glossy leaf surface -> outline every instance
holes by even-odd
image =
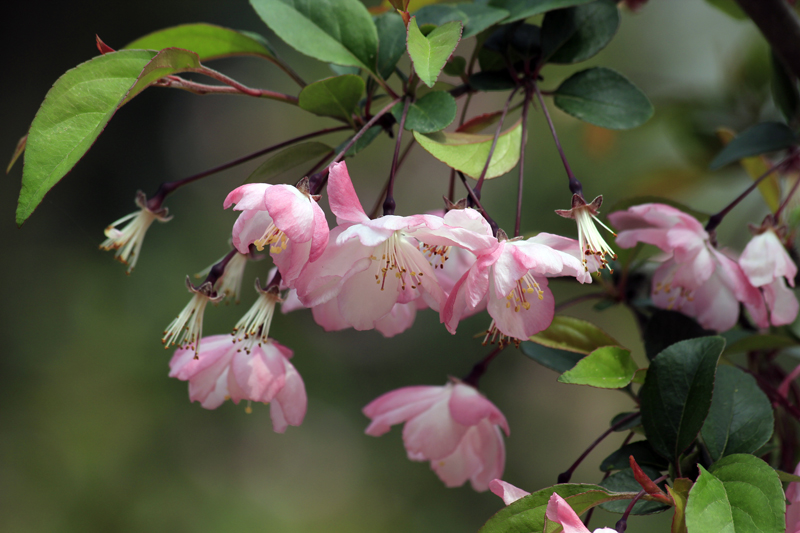
[[[619,342],[614,339],[598,327],[587,321],[563,315],[557,315],[547,329],[531,337],[531,341],[553,348],[588,354],[601,347],[608,346],[619,346]]]
[[[714,170],[741,159],[788,148],[798,143],[798,136],[785,124],[778,122],[764,122],[752,126],[744,130],[725,146],[709,165],[710,169]]]
[[[225,57],[241,55],[252,55],[270,58],[274,58],[274,53],[265,41],[261,41],[246,34],[230,29],[206,23],[198,23],[175,26],[154,32],[140,38],[126,45],[123,49],[136,49],[161,50],[165,48],[175,47],[193,51],[198,55],[200,62]]]
[[[442,91],[434,91],[424,95],[409,106],[404,129],[424,133],[430,133],[442,130],[450,124],[455,119],[457,108],[456,100],[448,92]],[[399,124],[405,104],[400,101],[391,111]]]
[[[415,70],[421,81],[429,87],[433,86],[447,61],[457,46],[461,38],[462,27],[461,22],[455,21],[446,23],[436,28],[426,36],[422,34],[417,24],[416,16],[408,23],[408,35],[407,48]]]
[[[269,183],[272,179],[281,174],[305,163],[318,160],[327,153],[332,153],[334,149],[324,143],[316,142],[305,142],[290,146],[279,152],[273,155],[265,161],[251,173],[247,180],[248,183],[257,182],[265,182]]]
[[[631,381],[638,368],[632,358],[629,350],[615,346],[605,346],[595,350],[579,361],[576,366],[560,376],[558,381],[563,383],[587,385],[595,387],[612,389],[626,387]]]
[[[619,10],[614,0],[597,0],[590,3],[576,6],[571,8],[556,10],[547,13],[542,24],[542,45],[544,57],[551,63],[570,64],[583,61],[595,55],[608,45],[618,30],[620,22]]]
[[[389,12],[377,17],[375,21],[379,43],[377,62],[377,72],[384,79],[388,79],[394,71],[396,65],[406,50],[406,29],[402,19],[398,14]]]
[[[328,78],[307,85],[299,94],[299,107],[316,115],[340,118],[352,123],[352,115],[355,111],[365,89],[365,82],[360,76],[349,74]]]
[[[502,22],[506,23],[516,21],[544,13],[552,10],[564,8],[587,3],[592,0],[490,0],[489,5],[507,10],[509,14],[508,18]]]

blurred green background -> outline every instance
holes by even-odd
[[[303,426],[273,434],[267,408],[259,405],[250,415],[230,402],[212,412],[188,401],[187,384],[167,377],[169,354],[161,348],[160,333],[189,299],[182,280],[224,255],[235,215],[220,208],[227,192],[242,183],[257,162],[222,173],[176,193],[166,203],[175,219],[150,228],[137,268],[131,276],[98,247],[106,224],[133,210],[136,189],[152,194],[161,182],[181,178],[296,135],[333,124],[277,102],[150,89],[118,113],[85,159],[53,190],[22,229],[15,228],[14,212],[22,165],[0,181],[0,232],[5,302],[0,330],[0,530],[11,532],[79,531],[472,532],[503,505],[492,493],[477,494],[468,487],[446,489],[426,464],[407,461],[398,428],[378,440],[362,433],[368,422],[359,409],[385,391],[408,385],[444,383],[448,375],[462,376],[490,350],[471,337],[489,325],[485,314],[463,322],[456,337],[448,334],[431,311],[421,312],[413,329],[389,341],[375,332],[324,334],[305,311],[275,318],[271,335],[292,349],[309,394],[309,410]],[[607,207],[630,195],[661,194],[710,212],[728,203],[749,181],[737,167],[709,176],[704,168],[718,146],[712,133],[718,125],[740,129],[760,118],[775,116],[766,85],[769,75],[767,50],[751,22],[736,22],[698,0],[651,1],[639,14],[625,13],[617,39],[589,63],[618,69],[644,90],[655,103],[656,117],[637,131],[611,132],[589,127],[555,110],[554,117],[567,153],[588,197],[603,193]],[[90,1],[71,3],[17,3],[4,7],[2,40],[4,53],[1,150],[9,157],[52,83],[66,70],[96,55],[94,34],[115,48],[156,29],[187,22],[206,22],[263,33],[307,81],[331,75],[328,67],[299,55],[271,35],[246,2],[141,1],[131,4]],[[482,379],[482,390],[506,414],[512,429],[504,479],[530,491],[551,485],[618,412],[633,407],[623,394],[556,383],[556,375],[509,348]],[[576,235],[573,223],[552,214],[570,203],[565,176],[541,114],[532,112],[526,163],[524,230]],[[398,215],[436,209],[447,186],[448,170],[417,146],[400,173],[396,187]],[[388,175],[393,141],[382,137],[347,165],[368,210]],[[248,58],[217,61],[212,66],[252,86],[296,93],[296,87],[272,64]],[[599,314],[584,303],[567,312],[594,321],[645,360],[630,314],[619,306]],[[208,309],[204,333],[226,333],[254,299],[250,279],[265,276],[270,262],[249,264],[242,305]],[[485,205],[503,227],[513,229],[514,173],[485,185]],[[764,208],[756,197],[739,208],[740,221],[723,224],[720,241],[734,246],[746,237],[742,223],[759,221]],[[572,481],[598,482],[597,464],[621,443],[622,434],[609,437],[578,470]],[[629,532],[667,530],[669,515],[631,519]],[[501,108],[505,93],[476,96],[470,115]],[[553,87],[575,68],[547,68],[543,87]],[[551,282],[558,302],[579,293],[572,283]],[[612,525],[619,516],[597,511],[592,526]],[[472,39],[461,44],[461,55],[472,48]]]

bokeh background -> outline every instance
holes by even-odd
[[[468,487],[447,490],[425,464],[407,461],[398,428],[378,439],[363,435],[367,422],[359,409],[385,391],[408,385],[444,383],[448,375],[462,376],[489,351],[472,337],[489,323],[485,314],[463,322],[456,337],[447,334],[432,311],[421,312],[413,329],[389,341],[375,332],[324,333],[305,311],[275,318],[271,335],[293,349],[310,398],[305,423],[280,435],[272,432],[268,408],[258,405],[251,414],[229,402],[213,412],[188,402],[187,384],[167,377],[169,354],[161,348],[160,333],[189,299],[182,280],[223,256],[235,215],[220,208],[227,192],[242,183],[258,161],[211,177],[168,198],[173,221],[151,227],[133,275],[98,248],[105,225],[133,210],[136,190],[152,194],[161,182],[181,178],[280,141],[333,123],[279,103],[236,96],[197,96],[178,91],[151,88],[118,113],[88,155],[49,195],[21,230],[13,222],[22,164],[0,180],[0,271],[4,301],[0,323],[0,530],[11,532],[267,531],[282,532],[473,532],[503,504],[490,493],[477,494]],[[719,146],[713,134],[717,125],[737,129],[777,114],[770,102],[768,51],[752,23],[731,19],[698,0],[653,0],[637,14],[625,13],[617,39],[589,63],[618,69],[645,91],[655,104],[656,116],[645,126],[629,132],[610,132],[582,124],[557,110],[553,112],[566,152],[588,195],[604,194],[607,207],[631,195],[660,194],[712,213],[733,198],[749,181],[738,167],[709,175],[706,164]],[[307,81],[331,75],[327,67],[288,48],[270,33],[245,1],[140,0],[134,4],[93,1],[61,3],[15,2],[4,6],[0,152],[10,156],[52,83],[66,70],[96,55],[95,33],[115,48],[159,28],[187,22],[206,22],[263,33]],[[511,425],[505,479],[531,491],[551,484],[618,413],[633,406],[621,393],[556,383],[557,375],[510,348],[493,363],[481,383],[484,393],[504,411]],[[575,225],[552,214],[570,203],[564,173],[540,113],[531,113],[522,229],[575,235]],[[447,169],[417,146],[400,173],[396,188],[399,215],[438,208],[447,183]],[[393,141],[383,137],[347,164],[365,205],[371,205],[388,175]],[[297,89],[274,65],[251,58],[220,60],[212,66],[252,86],[294,93]],[[583,303],[566,312],[594,321],[645,360],[630,314],[619,306],[600,313]],[[266,276],[269,261],[249,265],[242,304],[207,310],[205,334],[226,333],[255,298],[249,279]],[[512,228],[516,181],[511,175],[486,184],[485,205],[503,227]],[[747,237],[742,224],[761,221],[762,203],[751,197],[721,229],[721,242],[735,246]],[[620,445],[622,434],[605,441],[578,470],[573,481],[598,482],[600,460]],[[667,529],[669,515],[630,519],[630,532]],[[505,93],[476,97],[470,114],[501,108]],[[573,284],[556,281],[550,284],[559,302],[578,294]],[[554,86],[574,69],[547,67],[544,87]],[[612,525],[618,517],[598,510],[592,526]],[[465,54],[473,44],[467,40],[458,51]]]

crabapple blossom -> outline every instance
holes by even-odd
[[[346,323],[358,330],[374,329],[379,321],[393,310],[396,303],[404,304],[421,299],[437,312],[446,296],[438,284],[432,267],[419,248],[419,243],[411,234],[414,229],[424,226],[438,227],[443,224],[442,219],[431,215],[417,215],[409,217],[387,216],[372,220],[366,215],[356,194],[344,163],[337,163],[331,167],[328,180],[328,194],[331,207],[340,225],[330,232],[328,248],[316,262],[309,264],[295,283],[300,300],[308,307],[315,307],[336,297],[339,315]]]
[[[509,505],[514,502],[530,494],[530,493],[499,479],[495,479],[490,482],[489,487],[490,490],[504,501],[505,505]]]
[[[193,295],[190,301],[177,317],[171,322],[163,334],[162,343],[166,349],[177,344],[181,347],[187,346],[198,352],[200,348],[204,313],[206,307],[209,302],[217,303],[223,299],[223,295],[218,295],[210,281],[205,282],[198,287],[194,286],[187,275],[186,280],[187,288]]]
[[[269,403],[274,432],[283,433],[288,425],[299,426],[305,416],[307,401],[304,384],[301,377],[289,360],[293,352],[272,339],[264,343],[252,344],[249,349],[244,349],[237,343],[232,343],[230,335],[214,335],[203,339],[202,347],[197,353],[187,348],[177,349],[170,362],[170,376],[189,382],[190,401],[199,401],[205,409],[216,409],[229,397],[236,404],[243,400],[255,402]]]
[[[380,436],[389,431],[390,426],[404,422],[403,439],[409,459],[416,461],[430,461],[431,467],[448,488],[459,486],[469,480],[476,491],[486,491],[490,481],[501,476],[505,462],[505,449],[500,427],[509,435],[508,423],[502,413],[473,387],[461,382],[455,381],[443,386],[416,386],[403,388],[389,392],[374,400],[363,409],[364,414],[372,420],[365,432],[372,436]]]
[[[168,215],[168,208],[162,208],[152,211],[147,205],[147,198],[143,192],[137,191],[135,202],[140,209],[137,211],[119,219],[108,226],[105,230],[106,240],[100,244],[100,248],[107,251],[116,249],[115,258],[124,264],[128,265],[128,274],[133,270],[137,262],[146,232],[155,219],[165,223],[173,217]],[[128,222],[124,228],[118,230],[115,226]]]
[[[793,288],[795,284],[794,280],[797,273],[797,267],[786,251],[775,229],[769,222],[761,226],[745,248],[739,260],[739,264],[752,285],[762,289],[770,317],[770,323],[775,326],[790,324],[795,320],[798,312],[798,302],[792,290],[787,287],[787,282]]]
[[[603,196],[598,196],[588,205],[581,194],[573,194],[571,210],[556,210],[556,213],[565,218],[572,218],[577,222],[579,248],[582,253],[581,259],[588,271],[587,258],[593,258],[601,264],[601,268],[607,266],[608,262],[604,256],[609,255],[613,260],[616,255],[593,224],[597,222],[612,234],[614,233],[597,218],[603,200]]]
[[[248,261],[249,254],[243,254],[236,251],[226,263],[222,275],[215,281],[216,292],[225,299],[229,299],[238,304],[240,300],[241,286],[245,268]],[[194,275],[197,279],[207,276],[215,266],[226,259],[225,257],[218,262],[211,265],[199,273]]]
[[[562,526],[564,533],[590,533],[590,530],[585,526],[571,506],[561,496],[554,492],[550,498],[546,510],[546,519]],[[596,528],[593,533],[603,532],[616,533],[616,529],[606,528]]]
[[[287,283],[293,283],[307,263],[317,260],[327,247],[329,230],[325,216],[318,204],[319,197],[309,194],[308,179],[304,178],[296,187],[284,184],[276,185],[257,183],[242,185],[228,194],[223,205],[226,209],[235,203],[234,211],[242,211],[234,224],[232,232],[233,245],[242,253],[247,253],[250,244],[254,244],[259,251],[268,246],[273,260]]]
[[[260,281],[257,277],[255,283],[255,289],[259,295],[256,301],[235,326],[233,330],[234,342],[244,343],[245,349],[249,349],[250,345],[254,343],[269,343],[269,332],[274,313],[276,303],[280,301],[278,287],[261,288]]]
[[[748,280],[738,263],[713,247],[709,240],[709,235],[695,218],[673,207],[663,204],[652,203],[634,206],[625,211],[610,213],[609,218],[618,231],[617,244],[624,248],[630,248],[640,242],[655,245],[668,255],[654,274],[652,284],[652,298],[656,307],[679,310],[687,315],[695,317],[703,327],[719,331],[724,331],[733,327],[739,316],[739,302],[743,303],[759,327],[768,326],[766,310],[761,293]]]
[[[787,501],[785,518],[786,526],[786,533],[796,533],[800,532],[800,483],[796,482],[789,483],[785,492],[785,496]],[[794,475],[800,475],[800,464],[798,464],[794,471]]]

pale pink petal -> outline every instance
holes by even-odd
[[[797,316],[799,307],[797,298],[792,290],[788,288],[784,279],[781,276],[771,283],[763,286],[762,288],[765,300],[770,313],[770,323],[774,326],[778,326],[787,325],[793,323]]]
[[[572,508],[561,496],[554,492],[549,501],[546,510],[546,516],[548,520],[559,524],[563,527],[564,533],[590,533],[589,531]]]
[[[235,380],[243,395],[236,394],[232,391],[231,398],[236,403],[244,399],[266,403],[270,402],[285,385],[285,375],[284,358],[270,342],[262,346],[258,345],[254,346],[249,354],[245,349],[240,349],[234,356],[231,365]]]
[[[273,261],[280,271],[282,276],[282,281],[290,286],[294,284],[295,280],[299,277],[309,261],[311,245],[311,241],[301,242],[296,242],[289,239],[285,249],[270,253]]]
[[[312,204],[316,203],[292,185],[279,184],[272,187],[265,192],[264,197],[265,204],[277,227],[287,235],[289,239],[298,242],[307,242],[311,240],[314,230],[315,218]]]
[[[248,210],[239,215],[232,229],[232,243],[240,253],[248,253],[250,244],[257,240],[261,239],[269,226],[274,222],[267,211],[256,211]]]
[[[338,299],[335,297],[312,308],[312,314],[316,323],[324,328],[326,332],[338,331],[352,327],[342,317],[339,308]]]
[[[191,381],[189,386],[190,398],[195,398],[191,401],[199,400],[203,408],[208,409],[215,409],[224,403],[229,398],[229,393],[227,385],[229,369],[227,365],[219,376],[212,390],[211,390],[201,398],[197,392],[193,391],[193,387]]]
[[[526,309],[521,305],[517,305],[503,296],[495,293],[493,285],[490,285],[487,307],[490,316],[494,319],[496,328],[503,334],[516,339],[525,340],[531,336],[547,328],[553,320],[555,304],[552,293],[548,287],[546,278],[535,278],[542,292],[542,299],[540,300],[536,292],[526,295],[530,308]]]
[[[797,274],[797,268],[778,237],[773,230],[768,230],[753,237],[745,248],[739,260],[739,264],[752,284],[757,287],[763,286],[780,277],[786,277],[792,287],[794,284],[794,279]]]
[[[368,247],[376,247],[382,244],[390,238],[396,231],[391,229],[376,227],[365,224],[355,224],[349,226],[341,232],[336,239],[335,244],[341,245],[352,239],[358,239],[363,246]]]
[[[285,371],[285,384],[270,403],[270,411],[274,432],[283,433],[288,425],[297,426],[301,425],[307,410],[307,397],[305,387],[301,377],[295,368],[288,360],[284,359]]]
[[[340,162],[333,165],[329,172],[328,183],[327,188],[329,201],[331,209],[336,216],[339,224],[343,222],[361,223],[369,220],[358,198],[354,189],[345,162]]]
[[[456,246],[477,254],[488,253],[498,245],[497,239],[493,236],[491,228],[480,213],[473,209],[466,209],[460,210],[456,209],[450,211],[443,217],[441,225],[435,226],[429,223],[408,232],[408,235],[416,238],[426,244],[438,246]]]
[[[464,425],[476,425],[483,419],[488,419],[492,424],[501,426],[505,430],[507,435],[510,431],[507,421],[504,416],[495,405],[483,396],[478,390],[471,386],[461,383],[457,383],[454,387],[449,403],[450,412],[455,421]]]
[[[443,262],[437,256],[430,259],[434,267],[434,273],[440,286],[447,296],[451,293],[456,283],[471,267],[475,263],[476,257],[474,254],[462,248],[455,247],[451,247],[447,255],[447,259]]]
[[[401,388],[382,395],[363,408],[363,413],[372,421],[364,433],[374,436],[379,436],[389,431],[390,426],[407,421],[424,411],[449,393],[444,387],[436,386],[415,386]]]
[[[223,208],[228,209],[232,204],[236,204],[234,210],[238,211],[249,210],[265,210],[264,197],[265,193],[272,185],[264,183],[252,183],[240,186],[229,193],[223,203]]]
[[[323,253],[327,246],[329,238],[329,227],[324,213],[316,201],[312,200],[313,218],[314,218],[313,227],[313,231],[309,261],[316,261]]]
[[[530,493],[500,479],[493,479],[489,484],[489,489],[504,501],[505,505],[509,505],[514,502],[530,494]]]
[[[397,301],[400,288],[400,280],[393,275],[386,275],[384,279],[376,281],[376,268],[368,266],[364,270],[353,275],[343,284],[338,296],[339,311],[343,319],[355,329],[359,331],[373,329],[376,322],[389,313]],[[376,264],[378,260],[373,260],[372,265]]]
[[[415,301],[405,303],[399,303],[395,304],[390,312],[382,318],[375,322],[375,328],[385,337],[390,338],[405,331],[412,326],[415,320],[417,305]]]
[[[286,294],[280,307],[283,314],[286,314],[298,310],[306,308],[298,298],[296,289],[290,289]],[[273,276],[270,274],[270,278]]]
[[[479,454],[476,449],[478,445],[476,441],[480,439],[477,428],[473,426],[468,429],[454,450],[447,456],[437,460],[431,460],[430,465],[446,486],[451,488],[461,486],[478,472],[482,471],[484,467]],[[474,488],[479,492],[488,489],[488,485],[482,489]]]
[[[450,414],[449,405],[449,397],[452,391],[452,384],[445,387],[449,391],[426,410],[414,417],[405,424],[403,432],[403,440],[407,451],[417,454],[421,454],[431,461],[439,460],[451,454],[458,446],[469,427],[455,422]]]

